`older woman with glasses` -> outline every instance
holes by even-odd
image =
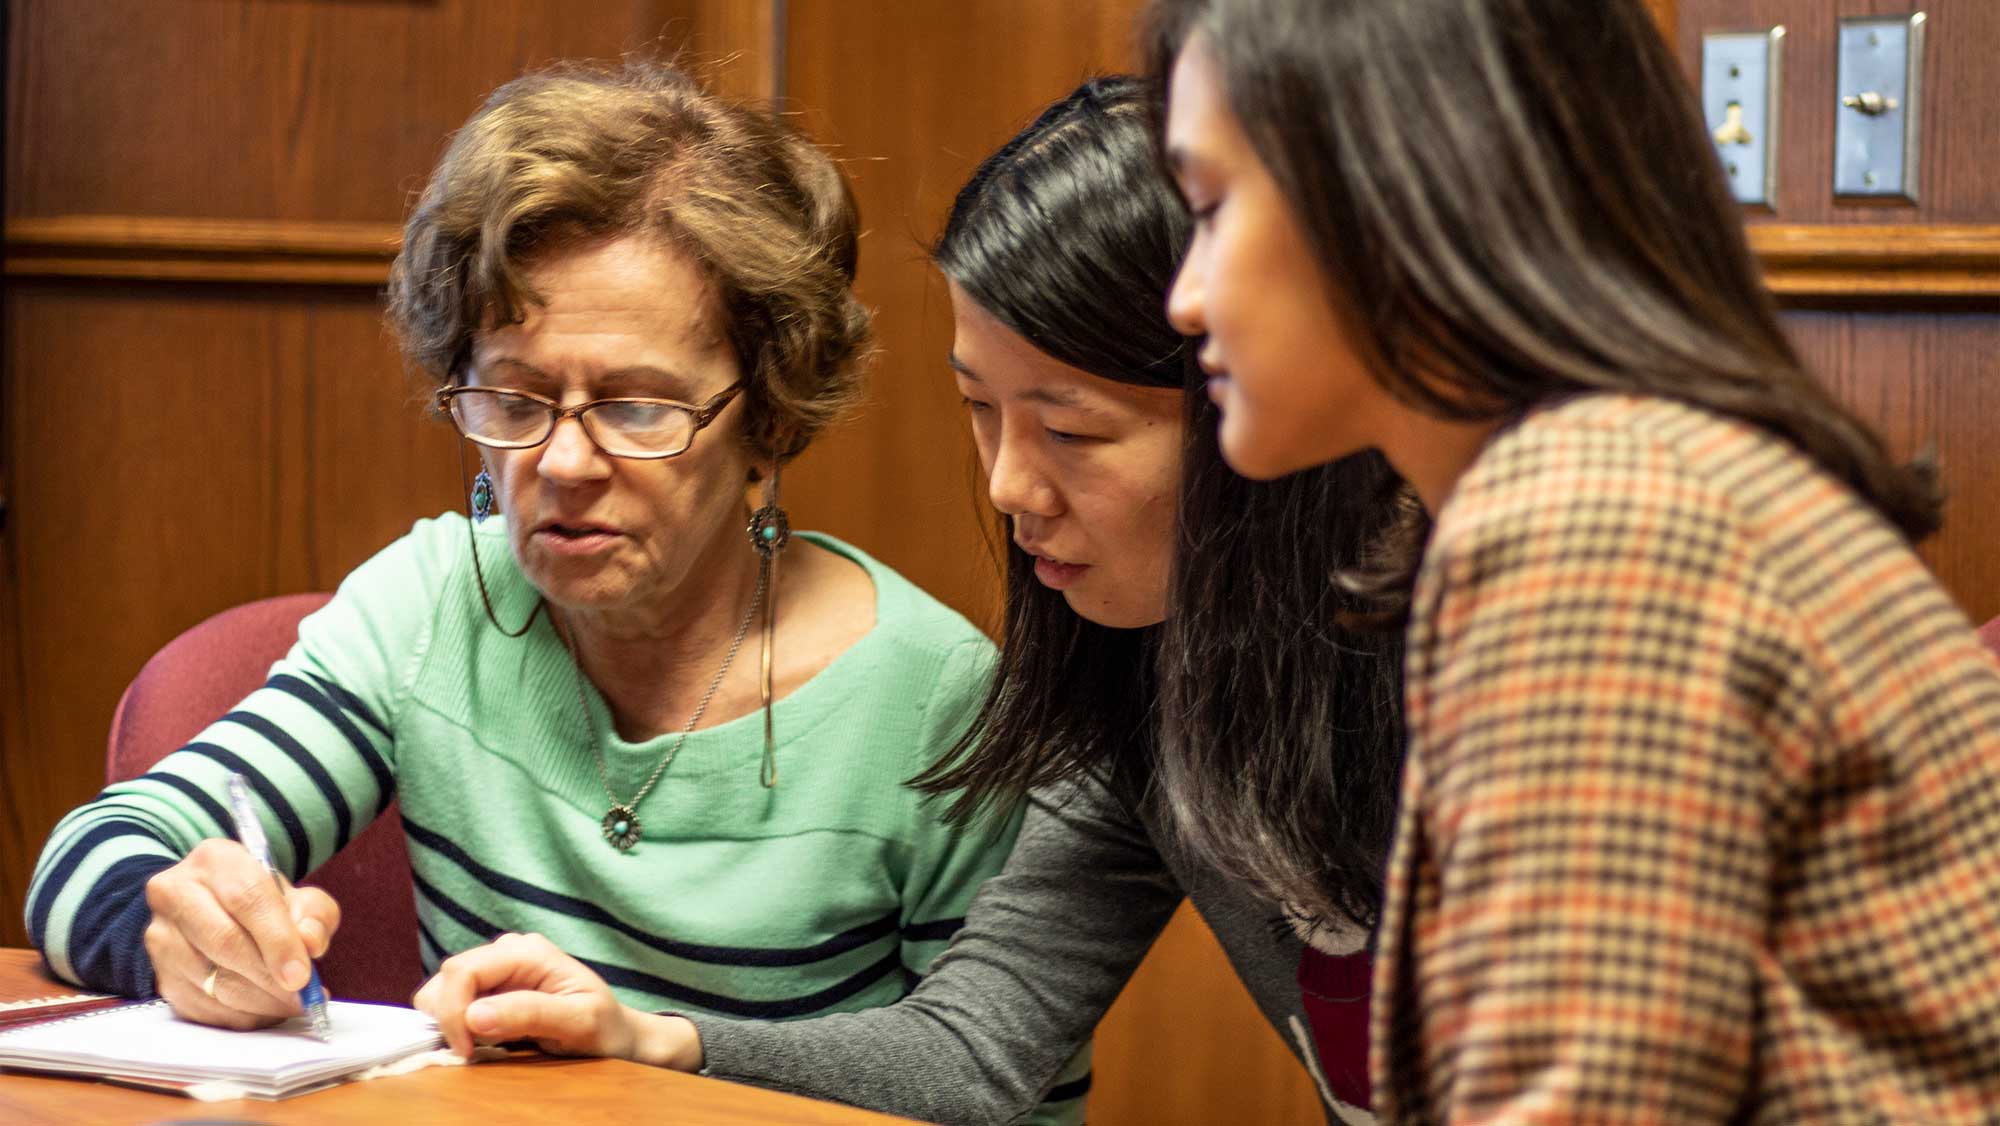
[[[881,1006],[904,995],[959,924],[974,888],[1002,863],[1019,819],[952,833],[902,784],[954,746],[984,696],[994,650],[971,625],[862,552],[826,536],[792,534],[778,499],[779,469],[854,398],[869,320],[852,293],[859,220],[844,181],[825,154],[766,115],[722,102],[669,68],[636,64],[612,73],[561,68],[506,85],[457,134],[413,211],[389,290],[390,316],[413,366],[436,382],[435,402],[479,454],[470,515],[429,519],[351,575],[261,689],[145,777],[113,786],[54,829],[30,893],[32,935],[57,973],[93,988],[162,996],[191,1021],[247,1028],[296,1014],[309,960],[335,939],[341,908],[315,888],[278,889],[231,836],[223,798],[230,773],[245,775],[284,875],[300,879],[400,798],[432,998],[455,999],[466,1020],[446,1030],[460,1050],[501,1027],[562,1052],[655,1059],[661,1010],[778,1019]]]

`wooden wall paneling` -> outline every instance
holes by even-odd
[[[1945,527],[1920,549],[1941,580],[1976,623],[2000,614],[2000,556],[1992,550],[2000,532],[2000,362],[2000,316],[1950,312],[1794,312],[1786,315],[1787,326],[1804,360],[1843,400],[1876,426],[1897,456],[1907,458],[1929,450],[1939,461],[1947,492]]]
[[[1749,221],[1794,224],[1849,223],[1868,225],[1913,223],[2000,223],[2000,176],[1994,175],[1994,153],[2000,152],[2000,118],[1990,108],[2000,103],[2000,70],[1990,65],[1994,44],[2000,43],[2000,4],[1980,0],[1677,0],[1680,53],[1690,80],[1699,81],[1701,32],[1785,25],[1778,196],[1772,215],[1753,214]],[[1919,204],[1834,202],[1831,187],[1836,102],[1835,48],[1838,19],[1851,16],[1918,11],[1928,13],[1921,195]]]
[[[257,2],[253,0],[164,5],[143,0],[9,0],[7,215],[109,214],[238,219],[397,220],[451,132],[496,86],[530,68],[563,58],[613,59],[628,51],[762,52],[764,42],[736,43],[735,36],[755,27],[750,0],[594,0],[559,4],[540,0],[438,0],[434,3]]]
[[[25,718],[18,702],[27,699],[22,649],[25,639],[21,616],[21,599],[18,581],[19,555],[12,522],[11,463],[16,400],[12,367],[0,350],[0,945],[24,946],[26,933],[20,916],[34,849],[40,842],[26,828],[32,818],[16,775],[26,766],[19,749],[25,746]],[[0,349],[17,336],[14,304],[0,296]]]
[[[1762,265],[1765,282],[1783,306],[1954,307],[2000,309],[2000,224],[1800,225],[1757,223],[1748,227],[1749,240]]]
[[[1166,1124],[1277,1123],[1310,1124],[1322,1121],[1325,1113],[1315,1085],[1274,1034],[1263,1015],[1228,968],[1210,932],[1190,904],[1183,904],[1098,1030],[1094,1061],[1096,1079],[1088,1100],[1091,1126],[1162,1126]]]
[[[5,273],[8,277],[61,277],[169,281],[206,281],[382,287],[400,245],[401,225],[393,222],[320,222],[135,216],[68,215],[51,217],[23,217],[7,219]]]
[[[4,748],[11,775],[8,797],[37,848],[57,816],[101,787],[104,738],[111,709],[126,681],[160,643],[207,614],[300,573],[283,567],[271,526],[281,485],[269,471],[281,442],[278,398],[286,392],[285,325],[277,309],[247,307],[217,293],[170,300],[128,289],[18,284],[6,295],[13,330],[6,344],[10,393],[10,542],[22,642],[19,741]]]
[[[662,46],[679,45],[685,62],[696,67],[715,90],[739,99],[765,102],[779,94],[784,24],[780,17],[781,0],[678,0],[660,5],[654,19],[663,29]]]
[[[305,381],[301,390],[304,425],[297,509],[280,515],[304,551],[306,589],[331,590],[355,567],[405,533],[416,520],[449,511],[465,512],[469,504],[457,459],[464,455],[468,475],[478,469],[450,424],[430,411],[427,384],[405,372],[371,294],[348,292],[304,306],[303,340]]]

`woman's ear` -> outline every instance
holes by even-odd
[[[750,464],[746,478],[749,483],[754,484],[767,480],[774,474],[789,453],[797,453],[790,448],[795,439],[792,431],[774,429],[766,433],[752,436],[745,444]]]
[[[764,442],[753,440],[745,443],[747,459],[746,481],[753,484],[767,479],[776,468],[777,459]]]

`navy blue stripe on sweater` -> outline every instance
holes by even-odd
[[[1092,1083],[1092,1073],[1087,1073],[1081,1077],[1068,1083],[1056,1086],[1050,1090],[1044,1098],[1044,1104],[1065,1101],[1083,1097],[1090,1090]]]
[[[447,955],[446,949],[424,923],[422,919],[418,919],[417,924],[420,942],[420,961],[432,966],[441,963]],[[425,945],[430,950],[429,956],[425,954]]]
[[[901,928],[903,940],[912,942],[933,941],[947,941],[957,933],[964,925],[966,920],[963,916],[907,925]]]
[[[266,681],[266,687],[290,694],[314,709],[344,736],[373,775],[381,795],[377,808],[387,803],[387,795],[393,791],[393,775],[388,765],[369,738],[349,720],[346,714],[327,692],[314,683],[286,674],[279,674]]]
[[[156,991],[152,962],[144,949],[144,932],[152,917],[145,895],[146,882],[176,862],[173,858],[154,856],[131,856],[114,863],[87,894],[70,924],[68,954],[72,970],[85,985],[134,997],[150,996]]]
[[[100,820],[71,842],[48,870],[29,911],[29,936],[32,944],[38,947],[45,945],[47,924],[56,899],[68,885],[78,869],[99,846],[116,839],[136,837],[171,852],[171,845],[159,835],[148,822],[122,816]]]
[[[813,994],[770,1001],[743,1000],[683,985],[664,978],[617,966],[578,959],[610,984],[646,992],[680,1004],[693,1005],[729,1016],[747,1019],[779,1020],[814,1015],[858,993],[895,972],[900,966],[898,953],[892,953],[847,978]]]
[[[811,1015],[848,998],[896,971],[900,965],[898,953],[893,951],[880,960],[828,988],[803,996],[767,1001],[746,1000],[707,991],[644,972],[578,956],[577,960],[611,985],[648,993],[680,1004],[696,1006],[726,1015],[749,1019],[780,1019]],[[417,892],[460,925],[484,941],[492,941],[503,930],[447,896],[414,872],[413,883]]]
[[[616,931],[651,948],[680,959],[711,964],[761,968],[808,965],[852,951],[896,933],[897,917],[892,913],[807,947],[789,948],[735,947],[689,943],[664,937],[641,930],[594,903],[534,885],[483,866],[453,842],[403,816],[403,826],[412,839],[447,858],[493,892],[533,907],[556,912]]]
[[[338,683],[301,670],[303,675],[336,701],[346,710],[354,714],[385,737],[391,734],[389,727],[368,708],[365,703]]]
[[[170,773],[154,772],[129,780],[133,782],[153,782],[169,786],[190,799],[208,816],[215,826],[210,836],[231,836],[232,825],[227,812],[219,803],[192,781]],[[92,799],[91,804],[120,800],[133,795],[122,793],[114,794],[107,788]]]
[[[141,776],[140,780],[156,782],[166,785],[190,798],[211,820],[215,827],[214,834],[220,836],[233,836],[233,820],[225,807],[215,798],[191,779],[167,772],[154,772]]]
[[[438,909],[465,929],[473,933],[480,942],[489,942],[502,933],[502,929],[461,905],[425,880],[421,874],[412,871],[413,886],[417,893],[430,900]]]
[[[345,797],[332,775],[313,753],[269,719],[251,712],[234,711],[224,715],[219,722],[232,723],[258,734],[292,760],[313,783],[332,812],[336,822],[336,836],[333,851],[337,851],[348,843],[353,833],[353,816]]]
[[[281,791],[245,760],[235,753],[214,744],[196,742],[185,745],[181,751],[206,757],[228,769],[242,774],[250,788],[260,796],[279,821],[292,847],[292,870],[286,873],[294,882],[304,877],[310,858],[310,841],[302,822]]]

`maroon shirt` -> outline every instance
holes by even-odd
[[[1371,1086],[1369,1074],[1369,1023],[1372,956],[1365,950],[1342,956],[1328,955],[1308,945],[1299,963],[1298,980],[1304,1009],[1310,1022],[1322,1069],[1333,1095],[1342,1101],[1364,1109],[1371,1106]]]

